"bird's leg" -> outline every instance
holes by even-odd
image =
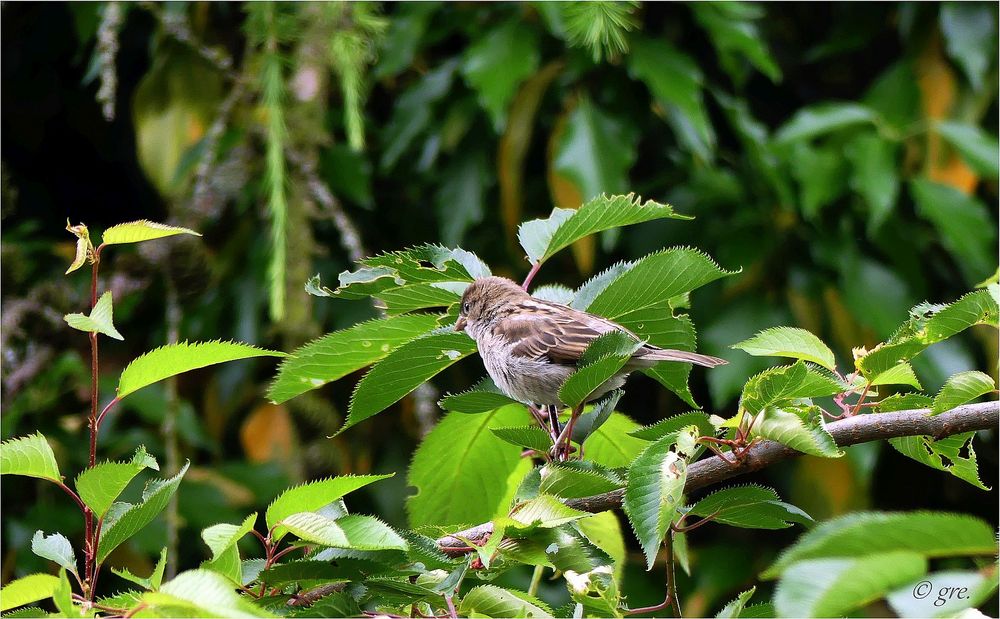
[[[534,405],[527,405],[527,408],[532,416],[542,429],[551,435],[551,432],[548,423],[547,415],[542,411],[542,407]]]
[[[547,405],[547,410],[549,422],[549,430],[554,442],[558,445],[561,430],[558,418],[558,407],[555,405]]]
[[[585,404],[581,403],[573,408],[570,419],[564,431],[566,435],[564,441],[564,448],[567,458],[572,449],[571,445],[573,432],[576,422],[583,410]]]

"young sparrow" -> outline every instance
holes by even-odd
[[[480,278],[470,284],[463,295],[459,319],[454,326],[456,331],[465,331],[475,340],[487,371],[495,383],[504,394],[523,403],[550,407],[563,404],[558,395],[561,386],[576,369],[580,357],[595,338],[615,330],[622,331],[639,339],[635,334],[610,320],[556,303],[534,298],[513,281],[499,277]],[[711,368],[728,362],[723,359],[680,350],[664,349],[647,344],[638,349],[621,371],[595,390],[587,401],[595,401],[606,393],[622,386],[630,372],[666,361],[687,362]]]

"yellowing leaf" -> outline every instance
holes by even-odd
[[[72,313],[64,316],[64,320],[73,328],[87,332],[103,334],[118,340],[124,340],[123,336],[118,332],[113,323],[112,293],[108,290],[100,297],[88,316],[81,313]]]
[[[102,241],[103,245],[134,243],[182,234],[201,236],[201,234],[191,229],[163,224],[146,220],[140,220],[114,225],[103,232]]]

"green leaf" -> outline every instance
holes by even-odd
[[[187,234],[197,236],[203,235],[190,229],[182,227],[171,226],[146,220],[139,220],[113,226],[105,230],[102,236],[102,244],[106,245],[134,243],[182,234]]]
[[[204,529],[200,535],[211,551],[213,560],[218,558],[228,549],[235,546],[238,541],[252,530],[257,517],[257,512],[250,515],[239,525],[224,523],[217,524]]]
[[[672,45],[664,38],[648,38],[635,35],[632,39],[632,50],[626,59],[629,75],[634,79],[642,81],[650,91],[656,103],[662,110],[678,141],[685,149],[705,161],[711,161],[716,145],[716,137],[704,103],[702,92],[704,77],[696,61]]]
[[[535,264],[546,260],[560,250],[589,235],[601,231],[663,218],[678,219],[692,219],[674,212],[671,206],[649,200],[643,203],[640,197],[630,193],[626,195],[598,196],[585,203],[578,209],[554,209],[550,217],[546,219],[538,219],[523,223],[518,230],[518,238],[531,263]]]
[[[588,400],[593,393],[621,370],[636,351],[643,346],[643,342],[622,331],[612,331],[595,339],[584,352],[579,361],[579,367],[562,385],[559,392],[559,398],[566,406],[573,408]]]
[[[715,615],[716,619],[735,619],[741,617],[744,609],[747,603],[755,592],[756,587],[751,587],[750,589],[739,594],[738,597],[730,602],[721,610]]]
[[[212,616],[219,617],[273,617],[274,615],[258,607],[235,591],[232,583],[217,573],[201,568],[180,573],[173,579],[163,584],[158,591],[146,592],[142,599],[148,608],[163,616],[186,617]]]
[[[600,566],[590,571],[578,574],[575,570],[568,570],[563,574],[572,600],[577,603],[582,615],[588,617],[623,617],[619,608],[621,600],[613,574],[613,566]]]
[[[417,493],[406,500],[411,527],[427,525],[452,525],[482,522],[507,511],[508,479],[518,468],[521,461],[520,449],[496,437],[489,429],[523,424],[528,420],[523,406],[508,406],[481,415],[447,414],[424,439],[416,451],[409,469],[407,483],[417,488]]]
[[[781,71],[769,52],[763,37],[755,22],[758,15],[748,16],[744,6],[722,3],[698,3],[690,6],[697,22],[709,35],[723,67],[737,84],[745,83],[744,63],[749,62],[774,83],[781,80]]]
[[[937,415],[971,401],[995,390],[995,381],[988,375],[979,371],[966,371],[951,376],[946,382],[934,400],[932,408],[932,415]]]
[[[402,345],[374,366],[357,385],[352,396],[347,418],[338,433],[384,410],[404,397],[424,382],[464,357],[476,352],[476,342],[464,333],[444,332],[427,335]]]
[[[618,318],[618,322],[655,346],[680,350],[695,351],[697,339],[693,322],[686,314],[674,316],[673,311],[661,305],[630,313]],[[688,381],[692,368],[692,363],[666,362],[641,370],[645,374],[653,378],[674,393],[690,406],[698,407],[689,388]]]
[[[974,555],[995,556],[996,544],[992,527],[983,520],[971,516],[942,512],[917,511],[894,513],[870,512],[856,512],[828,520],[807,532],[791,547],[779,556],[778,560],[761,575],[765,578],[772,578],[793,570],[793,564],[810,559],[853,558],[899,551],[913,552],[928,558],[954,557]]]
[[[475,38],[473,44],[465,49],[461,71],[470,88],[476,92],[481,106],[488,112],[496,131],[501,134],[506,124],[507,109],[520,83],[536,72],[540,61],[540,55],[536,31],[512,20],[494,28],[484,35]]]
[[[841,457],[843,453],[824,426],[821,409],[816,406],[789,406],[784,408],[768,407],[761,414],[763,418],[758,418],[751,429],[752,436],[773,440],[804,453],[822,457]]]
[[[275,403],[282,403],[305,392],[341,378],[386,357],[394,349],[436,328],[435,316],[419,314],[393,317],[382,320],[374,320],[358,324],[352,327],[326,335],[303,346],[284,359],[279,367],[277,375],[268,392],[268,397]]]
[[[186,342],[168,345],[150,351],[133,360],[121,374],[116,396],[120,399],[138,390],[164,379],[181,373],[215,364],[236,360],[262,356],[285,357],[286,353],[261,349],[251,345],[233,342],[212,341],[191,343]]]
[[[349,544],[346,534],[336,521],[314,512],[302,512],[289,515],[281,519],[278,523],[285,530],[305,541],[325,546],[343,548],[348,548]]]
[[[161,584],[166,565],[167,547],[161,550],[159,558],[149,578],[143,578],[134,574],[127,568],[122,568],[112,567],[111,571],[118,576],[142,587],[147,590],[155,590],[159,588]]]
[[[723,270],[707,255],[697,250],[688,248],[671,248],[648,255],[637,261],[599,293],[588,307],[587,311],[615,320],[626,318],[631,313],[635,313],[648,308],[659,307],[668,299],[693,290],[710,282],[733,273]]]
[[[61,477],[55,457],[49,444],[43,435],[37,433],[28,436],[15,439],[11,439],[0,444],[0,475],[12,474],[46,479],[61,484]]]
[[[590,513],[578,510],[568,506],[552,495],[540,494],[539,496],[517,505],[511,510],[510,518],[514,521],[529,527],[552,528],[590,516]]]
[[[770,407],[798,399],[828,396],[846,390],[836,380],[809,368],[801,360],[792,365],[770,368],[750,378],[745,385],[740,401],[740,408],[755,414]]]
[[[100,333],[117,340],[124,340],[123,336],[117,331],[113,323],[112,293],[108,290],[100,297],[88,316],[81,313],[73,313],[65,315],[64,319],[70,327],[87,332]]]
[[[832,371],[836,371],[836,363],[833,353],[825,343],[812,333],[804,329],[789,327],[777,327],[762,331],[753,337],[731,346],[735,349],[740,349],[754,356],[772,356],[789,357],[812,362],[827,368]]]
[[[617,404],[624,392],[623,390],[619,389],[608,394],[589,408],[584,408],[585,412],[579,416],[573,428],[571,439],[581,445],[611,417]]]
[[[602,110],[584,95],[568,115],[552,154],[551,171],[569,182],[577,191],[585,206],[598,197],[625,193],[628,189],[628,174],[636,159],[636,144],[638,135],[622,117],[610,114]],[[605,212],[603,216],[627,217],[626,213]],[[625,219],[623,225],[638,223]],[[590,233],[575,232],[581,238]],[[542,262],[552,254],[542,255]],[[581,226],[585,223],[578,221],[576,225]],[[553,249],[553,254],[559,249]],[[529,254],[529,260],[534,261]]]
[[[877,115],[870,109],[860,104],[848,102],[832,102],[817,104],[799,109],[792,118],[776,132],[774,138],[776,143],[781,144],[808,140],[821,135],[856,125],[872,123],[877,119]]]
[[[472,589],[466,594],[457,610],[460,616],[471,617],[516,618],[543,619],[552,617],[551,611],[547,609],[543,603],[521,592],[515,592],[492,585],[480,585]]]
[[[9,582],[0,589],[0,611],[6,611],[13,608],[34,602],[51,598],[59,584],[59,578],[48,574],[32,574]]]
[[[375,482],[392,477],[394,473],[379,475],[356,475],[338,476],[306,483],[287,489],[275,498],[268,507],[265,514],[265,521],[268,529],[275,529],[272,536],[279,540],[283,530],[278,524],[288,516],[302,512],[314,512],[336,501],[349,493]]]
[[[969,571],[952,570],[932,572],[928,574],[919,576],[919,580],[906,584],[885,596],[890,607],[897,616],[911,618],[934,617],[956,617],[964,615],[963,610],[980,607],[994,595],[997,589],[996,569],[991,570]],[[932,595],[921,597],[913,593],[927,591],[925,581],[933,585]]]
[[[186,463],[179,472],[171,478],[151,481],[146,486],[140,502],[135,504],[115,504],[122,506],[122,510],[113,521],[107,518],[98,544],[97,559],[98,563],[102,563],[113,550],[137,533],[147,525],[164,509],[176,490],[190,463]]]
[[[913,370],[912,366],[909,363],[903,362],[878,375],[875,380],[871,382],[871,386],[892,385],[907,385],[912,386],[918,389],[922,388]]]
[[[889,412],[907,410],[929,409],[932,405],[933,401],[930,397],[923,394],[911,393],[905,394],[896,394],[880,401],[876,408],[878,412]]]
[[[460,301],[465,284],[454,282],[434,282],[390,288],[378,292],[375,296],[379,299],[379,304],[386,312],[390,316],[408,313],[416,310],[441,307],[447,307]]]
[[[587,460],[600,465],[611,468],[627,467],[648,446],[648,442],[629,436],[630,432],[639,428],[638,424],[624,414],[613,412],[606,422],[591,434],[584,444]]]
[[[584,462],[567,462],[565,463],[549,463],[542,467],[540,472],[541,480],[539,492],[564,498],[576,498],[592,496],[620,489],[623,485],[618,476],[595,467],[584,466]]]
[[[932,468],[947,472],[983,490],[989,490],[980,479],[973,443],[976,432],[970,432],[951,436],[935,440],[929,436],[909,436],[890,439],[890,444],[900,453]]]
[[[286,516],[280,522],[283,528],[304,541],[331,547],[370,551],[379,550],[407,550],[407,544],[395,531],[374,517],[351,515],[334,520],[313,512],[304,512]]]
[[[672,449],[674,442],[668,439],[662,439],[649,445],[630,466],[622,506],[639,541],[647,561],[647,570],[651,570],[660,546],[667,532],[677,509],[681,503],[687,471],[686,461]]]
[[[459,244],[468,228],[482,221],[486,205],[487,194],[493,179],[488,166],[485,154],[481,149],[452,159],[445,171],[439,188],[435,193],[435,198],[442,240],[449,245]]]
[[[805,141],[797,141],[789,151],[787,156],[792,167],[792,173],[799,185],[799,207],[806,220],[815,220],[823,208],[834,203],[847,190],[847,168],[843,153],[830,145],[815,146]]]
[[[870,236],[882,226],[895,208],[900,190],[900,184],[897,161],[897,146],[873,132],[860,134],[847,144],[844,153],[851,164],[852,172],[849,181],[851,190],[861,195],[868,207],[867,228]]]
[[[997,179],[1000,174],[1000,143],[992,136],[973,124],[947,120],[935,122],[934,130],[949,143],[966,163],[979,174],[989,179]]]
[[[69,541],[64,535],[57,533],[47,536],[39,529],[31,539],[31,551],[38,556],[52,561],[75,574],[78,574],[75,553]]]
[[[715,430],[709,419],[709,415],[701,411],[691,411],[691,412],[674,415],[649,426],[645,426],[632,431],[628,435],[647,441],[655,441],[668,436],[676,438],[676,434],[685,428],[693,425],[697,427],[700,436],[715,436]]]
[[[944,3],[940,10],[940,24],[949,56],[961,66],[974,90],[980,90],[985,82],[986,73],[995,57],[991,51],[997,46],[997,17],[996,8],[988,4]]]
[[[448,394],[439,401],[439,406],[445,410],[470,414],[475,414],[489,412],[508,405],[519,403],[503,394],[499,390],[490,378],[486,377],[475,386],[469,390],[455,394]]]
[[[926,572],[927,560],[919,554],[911,552],[888,552],[860,557],[839,559],[815,559],[796,563],[793,568],[785,572],[775,589],[774,598],[775,609],[779,616],[818,617],[844,616],[853,610],[867,605],[884,596],[898,586],[916,579]]]
[[[990,218],[988,208],[975,197],[966,194],[953,187],[924,179],[915,179],[910,182],[910,191],[916,204],[918,213],[934,225],[944,246],[955,258],[970,284],[979,281],[996,269],[996,229]]]
[[[540,426],[528,426],[518,426],[510,427],[492,428],[491,431],[495,436],[508,443],[521,447],[534,450],[541,453],[547,453],[552,446],[552,439]]]
[[[52,594],[52,600],[60,616],[67,617],[78,617],[85,616],[87,613],[75,605],[72,597],[73,591],[65,569],[60,569],[58,573],[59,582]]]
[[[75,485],[78,493],[83,501],[99,518],[103,518],[113,503],[136,475],[146,468],[159,469],[155,459],[148,455],[144,447],[140,446],[130,462],[105,462],[86,469],[77,477]]]
[[[706,517],[714,515],[713,520],[717,522],[743,528],[778,529],[789,527],[796,523],[809,525],[814,521],[807,513],[795,506],[781,501],[775,490],[761,486],[750,485],[721,489],[705,497],[692,506],[689,513],[697,516]]]
[[[361,260],[362,269],[353,274],[346,271],[340,275],[341,285],[336,294],[345,298],[363,298],[374,293],[365,289],[351,290],[358,288],[356,279],[360,279],[365,269],[370,269],[388,274],[392,279],[386,284],[381,285],[379,291],[388,287],[437,282],[470,282],[477,278],[489,276],[490,272],[488,266],[474,254],[460,248],[451,249],[438,245],[428,244],[399,251],[384,253]]]
[[[941,341],[977,324],[985,324],[997,327],[1000,314],[997,301],[988,290],[978,290],[967,294],[956,301],[933,314],[927,321],[923,341],[929,344]]]

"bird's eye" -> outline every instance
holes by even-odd
[[[462,306],[462,312],[466,314],[468,314],[470,310],[470,304],[469,302],[465,302]]]

